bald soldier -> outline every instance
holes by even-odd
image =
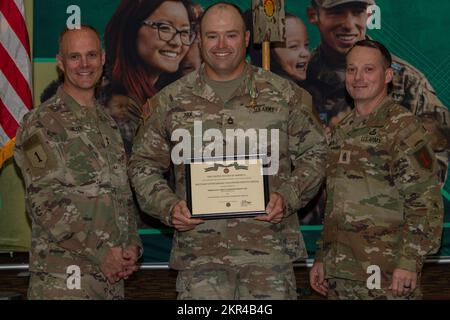
[[[353,106],[346,95],[344,83],[345,71],[345,56],[349,49],[358,41],[366,38],[366,25],[368,17],[367,7],[375,3],[375,0],[311,0],[311,5],[307,10],[309,22],[315,25],[320,32],[321,42],[312,55],[308,69],[306,89],[312,94],[315,105],[322,119],[327,125],[332,127],[348,113]],[[431,146],[437,156],[440,170],[438,172],[441,184],[445,181],[447,170],[450,146],[450,117],[448,109],[438,98],[435,92],[424,75],[408,63],[393,55],[391,66],[393,73],[391,96],[395,102],[402,105],[420,118],[426,128],[431,134]]]
[[[60,37],[59,52],[57,56],[57,65],[64,75],[64,81],[54,96],[25,116],[16,136],[15,159],[22,172],[26,189],[26,206],[32,222],[32,241],[30,255],[30,274],[28,299],[124,299],[123,279],[138,269],[136,263],[142,247],[137,231],[133,199],[126,172],[126,158],[123,144],[116,124],[94,98],[94,89],[101,76],[105,58],[97,31],[90,26],[83,26],[79,29],[65,30]]]
[[[238,7],[225,3],[219,3],[207,8],[200,22],[200,47],[204,62],[200,69],[166,87],[151,99],[152,113],[138,132],[130,159],[129,174],[141,207],[144,211],[176,229],[174,236],[170,262],[170,267],[178,270],[177,289],[179,299],[296,299],[296,283],[292,262],[307,256],[296,211],[313,197],[324,177],[326,150],[326,144],[319,120],[313,116],[311,97],[307,92],[289,81],[246,63],[245,52],[250,36]],[[202,124],[203,131],[190,138],[190,147],[200,143],[203,152],[208,142],[201,139],[206,129],[214,129],[225,135],[225,131],[254,129],[257,133],[265,129],[278,131],[279,139],[268,142],[268,152],[279,165],[277,172],[269,177],[270,199],[266,208],[267,213],[253,218],[227,218],[215,220],[204,220],[193,218],[186,204],[185,168],[183,164],[173,164],[176,183],[174,192],[163,177],[175,160],[170,156],[179,140],[171,135],[181,131],[193,133],[196,120]],[[230,140],[220,141],[220,145],[233,145],[240,149],[235,139],[240,140],[238,134]],[[246,151],[257,148],[253,145],[248,145]]]
[[[356,43],[347,54],[346,89],[354,101],[354,109],[335,126],[331,137],[329,158],[327,165],[327,201],[324,225],[317,247],[314,264],[310,272],[310,283],[314,290],[333,299],[416,299],[421,297],[420,277],[425,255],[437,252],[440,242],[443,223],[443,203],[436,173],[438,169],[437,162],[431,147],[431,140],[421,121],[408,110],[394,101],[388,94],[388,87],[394,76],[391,57],[386,48],[377,41],[363,40]]]

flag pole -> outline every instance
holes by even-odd
[[[253,31],[253,39],[254,43],[262,44],[262,57],[261,61],[263,70],[270,71],[270,42],[285,42],[285,21],[284,0],[252,0]]]
[[[262,46],[262,66],[264,70],[270,71],[270,41],[263,41]]]

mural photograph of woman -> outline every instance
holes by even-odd
[[[131,153],[132,141],[140,122],[148,112],[145,102],[161,88],[180,77],[178,71],[180,63],[188,51],[195,38],[195,34],[193,30],[194,16],[192,12],[192,4],[185,0],[122,0],[106,27],[105,32],[105,45],[107,60],[106,75],[109,81],[109,97],[107,106],[111,114],[118,124],[123,138],[127,154]]]

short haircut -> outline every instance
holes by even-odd
[[[381,54],[383,58],[384,62],[386,68],[390,68],[392,64],[392,57],[390,53],[386,47],[381,43],[377,41],[369,39],[365,39],[359,41],[355,43],[352,47],[347,53],[347,55],[356,47],[364,47],[373,48],[379,51]]]
[[[223,2],[219,2],[208,7],[202,14],[199,19],[198,25],[199,25],[201,32],[201,28],[203,20],[208,11],[212,8],[219,6],[230,6],[234,8],[239,14],[241,18],[245,31],[249,30],[248,29],[245,22],[246,20],[242,11],[238,5],[224,1]]]
[[[100,42],[101,44],[101,39],[100,35],[96,29],[92,26],[90,25],[82,24],[81,23],[80,28],[67,28],[67,27],[60,33],[59,38],[59,42],[58,53],[61,53],[61,49],[63,40],[65,35],[69,32],[71,31],[78,30],[87,29],[93,31],[96,35]]]

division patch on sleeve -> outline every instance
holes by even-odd
[[[415,151],[413,155],[420,166],[424,169],[431,171],[433,170],[433,160],[429,151],[427,147],[424,145],[416,151]]]
[[[56,160],[53,153],[47,145],[44,140],[42,136],[38,131],[29,138],[24,142],[23,148],[25,157],[29,165],[30,170],[33,178],[38,178],[48,173],[56,168]]]

